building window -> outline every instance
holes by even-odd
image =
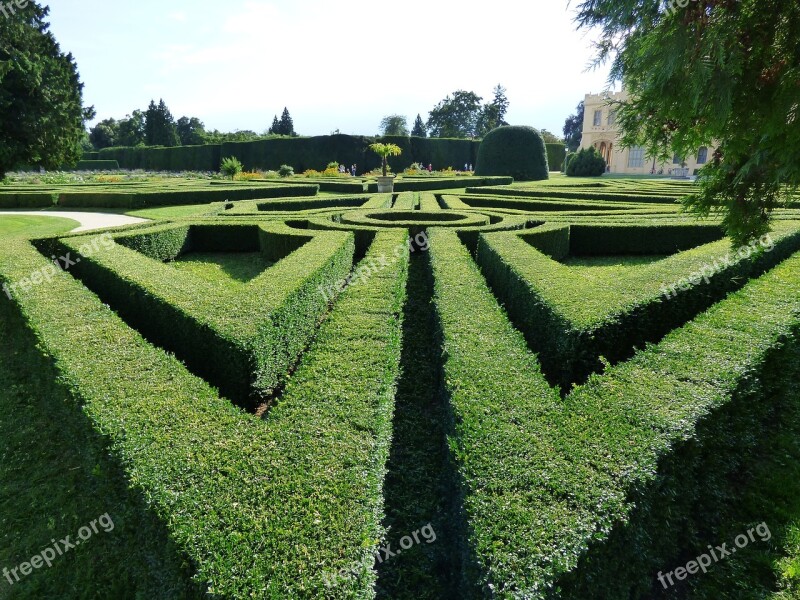
[[[642,168],[644,165],[645,151],[644,147],[631,147],[629,151],[628,166],[630,168]]]
[[[602,110],[596,110],[594,113],[594,126],[601,126],[602,122]]]
[[[609,112],[608,119],[608,125],[610,126],[614,126],[616,122],[616,111],[611,111]]]
[[[701,165],[702,164],[706,164],[708,159],[708,147],[700,147],[698,151],[697,164]]]
[[[676,154],[673,157],[673,164],[680,164],[683,162],[680,156]]]

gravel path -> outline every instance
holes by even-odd
[[[0,213],[0,219],[4,215],[25,215],[49,217],[58,217],[71,219],[80,223],[80,227],[73,230],[74,233],[99,229],[147,222],[149,220],[136,217],[121,215],[101,213],[81,212],[57,211],[30,211],[2,210]]]

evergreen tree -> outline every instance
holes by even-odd
[[[294,128],[293,121],[287,108],[284,108],[279,124],[279,133],[282,135],[292,136],[296,136]]]
[[[31,1],[7,6],[7,14],[0,19],[0,180],[12,169],[25,165],[39,165],[52,170],[66,164],[74,164],[81,155],[81,144],[85,137],[85,121],[94,118],[94,108],[83,108],[83,87],[73,55],[63,53],[45,21],[50,9]]]
[[[569,116],[566,120],[563,129],[563,133],[565,138],[565,142],[570,152],[576,152],[580,144],[582,137],[583,126],[585,110],[584,101],[582,101],[577,105],[576,114]]]
[[[484,136],[492,130],[501,126],[508,125],[505,119],[509,106],[509,102],[506,96],[506,89],[498,84],[494,90],[494,98],[492,102],[483,107],[479,118],[477,130],[479,136]]]
[[[98,150],[109,147],[116,146],[119,132],[119,124],[115,119],[111,118],[102,121],[89,130],[89,139],[94,150]]]
[[[176,146],[180,145],[180,141],[174,119],[163,99],[162,98],[157,106],[152,100],[145,114],[145,143],[149,146]]]
[[[422,119],[420,115],[418,114],[415,120],[411,133],[412,136],[419,137],[427,137],[427,130],[425,124]]]
[[[277,115],[275,115],[271,126],[268,131],[268,135],[279,135],[280,133],[280,123],[278,119]]]

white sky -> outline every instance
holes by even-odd
[[[472,90],[489,101],[496,83],[505,86],[510,103],[509,123],[546,128],[560,136],[564,121],[586,93],[604,90],[608,70],[586,71],[592,55],[590,35],[574,30],[574,8],[564,0],[422,1],[389,2],[301,0],[167,0],[52,0],[50,27],[64,50],[74,53],[85,87],[85,102],[96,107],[98,119],[118,118],[163,97],[176,119],[183,115],[200,117],[208,129],[251,129],[261,133],[270,126],[273,116],[287,105],[300,135],[328,134],[334,130],[354,134],[376,134],[382,117],[393,112],[408,116],[410,125],[418,112],[424,119],[436,103],[457,89]]]

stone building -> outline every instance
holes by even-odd
[[[609,104],[610,101],[623,101],[628,98],[627,93],[623,91],[609,94],[586,94],[585,99],[585,110],[581,144],[581,148],[595,147],[606,160],[608,172],[620,174],[658,174],[676,176],[691,176],[712,158],[714,148],[702,147],[693,155],[685,157],[674,156],[672,161],[658,162],[646,155],[646,150],[642,147],[622,148],[619,139],[619,130],[616,122],[614,106]]]

